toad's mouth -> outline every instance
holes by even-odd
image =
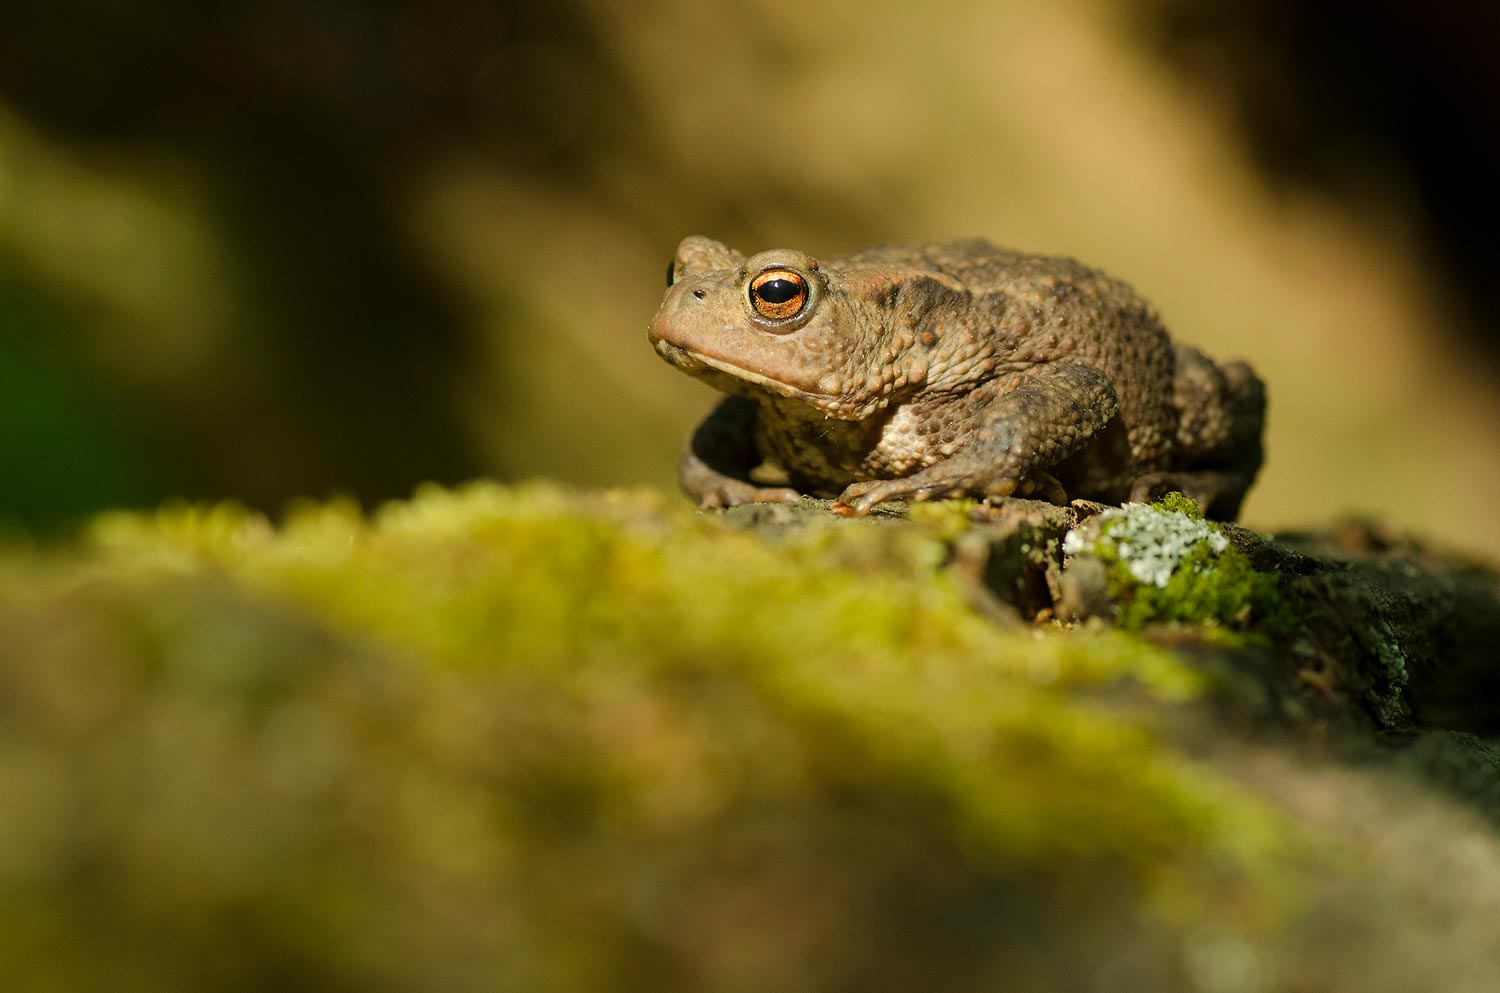
[[[724,392],[742,392],[745,384],[823,408],[837,399],[832,395],[804,390],[728,361],[660,340],[656,344],[656,350],[669,362],[682,370],[705,380]]]

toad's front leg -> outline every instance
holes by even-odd
[[[844,490],[836,504],[861,517],[882,501],[898,499],[922,500],[964,496],[984,498],[1036,492],[1058,503],[1066,500],[1061,487],[1047,471],[1096,437],[1118,412],[1118,400],[1109,378],[1100,371],[1080,365],[1051,364],[1034,371],[1012,390],[997,396],[981,413],[981,422],[969,440],[950,457],[901,478],[853,483]]]
[[[749,481],[749,473],[759,462],[754,441],[754,431],[757,412],[754,402],[742,397],[730,396],[721,401],[686,441],[678,463],[677,476],[679,487],[702,508],[721,508],[756,502],[766,503],[789,502],[799,499],[798,491],[784,487],[761,487]]]

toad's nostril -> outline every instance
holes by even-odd
[[[697,299],[702,300],[706,295],[706,291],[702,289],[696,289],[692,291],[692,295]]]

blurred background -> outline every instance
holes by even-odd
[[[714,397],[656,359],[643,338],[677,240],[701,232],[750,251],[784,245],[832,255],[872,242],[980,235],[1013,247],[1075,255],[1127,278],[1159,306],[1174,334],[1221,357],[1246,356],[1270,384],[1269,463],[1244,515],[1260,528],[1315,524],[1347,511],[1377,514],[1478,551],[1500,553],[1488,512],[1500,497],[1500,313],[1494,292],[1500,8],[1451,0],[1318,5],[1281,0],[1059,0],[1051,3],[739,2],[284,0],[207,4],[57,0],[10,9],[0,41],[0,520],[45,533],[100,507],[231,496],[274,512],[296,495],[352,494],[367,503],[407,495],[419,481],[548,476],[576,483],[670,485],[678,443]]]

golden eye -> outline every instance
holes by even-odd
[[[808,286],[805,278],[794,270],[775,268],[761,273],[752,280],[749,287],[750,302],[756,313],[769,320],[786,320],[799,314],[806,305],[809,298]]]

